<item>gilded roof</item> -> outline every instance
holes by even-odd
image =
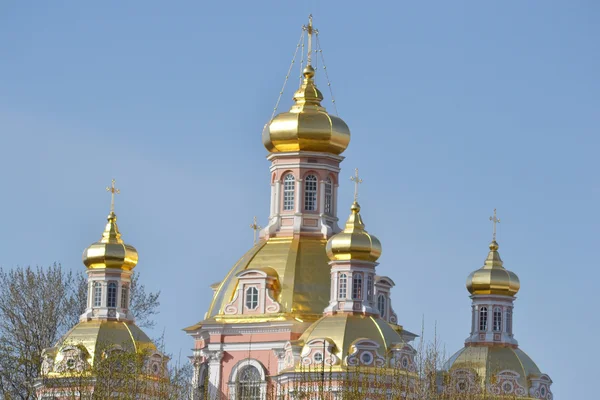
[[[466,346],[451,357],[445,366],[445,370],[450,372],[457,369],[467,369],[474,370],[486,385],[492,383],[496,374],[505,370],[510,370],[516,372],[520,375],[518,381],[521,386],[529,389],[528,377],[538,377],[542,374],[537,366],[531,358],[524,352],[518,348],[502,346]]]
[[[72,348],[85,348],[82,356],[89,365],[92,366],[96,357],[105,350],[113,348],[119,348],[125,351],[157,351],[156,347],[151,340],[141,329],[131,322],[126,322],[99,320],[91,320],[78,323],[58,341],[54,348],[45,350],[45,354],[54,356],[53,364],[57,365],[61,364],[65,355],[63,351]]]
[[[107,218],[107,223],[101,238],[98,242],[92,244],[83,252],[83,262],[87,268],[92,269],[101,268],[111,268],[128,270],[132,270],[136,265],[138,261],[138,253],[134,247],[125,243],[122,239],[117,224],[117,216],[112,210]]]
[[[302,237],[296,238],[271,238],[266,241],[260,241],[243,256],[239,260],[229,272],[216,291],[208,311],[206,319],[223,315],[224,308],[232,299],[237,288],[238,282],[237,274],[247,269],[274,270],[277,274],[281,288],[276,299],[281,305],[281,313],[268,315],[267,318],[281,318],[282,314],[292,314],[296,316],[311,316],[317,318],[322,315],[324,308],[328,305],[330,296],[330,272],[329,261],[325,252],[326,240],[317,238]]]
[[[299,89],[295,93],[293,98],[295,103],[288,112],[280,113],[265,125],[262,135],[263,144],[268,151],[273,153],[278,152],[310,151],[340,154],[348,147],[350,140],[350,131],[346,123],[339,117],[328,114],[326,110],[321,104],[323,96],[316,86],[313,78],[315,72],[312,66],[308,65],[303,71],[304,79]]]
[[[485,295],[487,294],[513,296],[520,290],[520,283],[516,274],[504,268],[503,263],[498,252],[499,244],[494,239],[489,246],[490,250],[483,267],[471,273],[467,279],[466,286],[469,292],[474,295]]]
[[[389,349],[395,344],[402,344],[404,341],[398,332],[392,328],[392,326],[380,318],[373,316],[358,315],[347,313],[342,313],[333,315],[327,315],[312,324],[304,333],[299,340],[305,344],[315,339],[329,339],[335,343],[334,353],[342,360],[350,353],[352,344],[358,339],[367,339],[372,340],[378,343],[380,347],[378,351],[381,356],[385,356]]]
[[[360,206],[355,200],[351,207],[351,213],[342,232],[336,234],[329,239],[327,243],[326,249],[328,257],[333,261],[362,260],[374,262],[381,256],[382,248],[380,241],[375,236],[368,233],[365,228],[360,212]]]

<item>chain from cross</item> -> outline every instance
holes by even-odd
[[[489,219],[493,224],[493,241],[496,241],[496,225],[501,222],[499,218],[497,218],[497,213],[495,208],[493,216],[490,216]]]
[[[115,187],[115,183],[116,183],[115,179],[112,179],[112,183],[110,187],[106,187],[106,191],[111,193],[111,213],[114,213],[114,206],[115,194],[120,194],[120,190]]]
[[[359,171],[357,167],[355,170],[355,175],[350,177],[350,180],[354,182],[355,186],[354,195],[354,201],[356,202],[358,198],[358,191],[359,183],[360,185],[363,181],[359,176]]]
[[[313,33],[318,34],[319,33],[317,29],[313,28],[313,24],[312,22],[313,18],[311,13],[309,16],[309,21],[308,25],[303,25],[303,30],[307,32],[308,34],[308,42],[307,61],[307,65],[312,65],[312,37]]]
[[[253,229],[254,233],[254,244],[256,244],[257,240],[257,233],[262,227],[258,225],[256,216],[254,216],[252,225],[251,223],[249,228]]]

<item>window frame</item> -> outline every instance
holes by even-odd
[[[262,388],[261,388],[263,381],[259,370],[253,365],[246,365],[241,367],[237,374],[235,384],[235,398],[241,400],[262,400]],[[242,379],[248,370],[254,370],[252,380],[247,381]]]
[[[116,308],[117,304],[117,292],[118,286],[117,282],[113,281],[110,281],[107,286],[107,296],[106,303],[108,308]]]
[[[102,305],[102,283],[98,281],[94,281],[96,282],[93,282],[93,296],[92,307],[101,307]]]
[[[330,177],[327,177],[325,181],[325,190],[324,213],[329,215],[333,215],[333,183]]]
[[[380,293],[377,297],[377,308],[380,314],[381,318],[385,318],[386,316],[386,312],[387,304],[386,297],[384,294]]]
[[[316,175],[312,174],[308,174],[304,179],[304,211],[318,211],[318,179]]]
[[[283,183],[283,211],[293,211],[295,204],[295,187],[296,181],[294,176],[292,173],[288,173],[284,176]]]
[[[493,312],[493,331],[496,332],[502,332],[502,309],[499,307],[494,307]]]
[[[259,304],[259,291],[257,287],[255,286],[248,286],[246,289],[245,287],[244,304],[247,310],[255,310],[258,308]],[[250,306],[254,304],[254,307]]]
[[[338,281],[338,299],[342,300],[346,300],[347,298],[347,282],[348,276],[347,278],[347,273],[343,272],[339,274]]]
[[[352,274],[352,299],[355,300],[362,300],[363,292],[363,281],[362,274],[357,272]]]
[[[128,310],[129,294],[129,286],[127,285],[122,285],[121,290],[121,308],[126,310],[127,308]]]
[[[487,331],[488,323],[488,310],[487,306],[481,306],[478,313],[479,315],[479,332],[483,332]]]

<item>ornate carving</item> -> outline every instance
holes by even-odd
[[[201,350],[201,355],[210,363],[220,363],[225,353],[221,350]]]
[[[81,345],[77,346],[68,346],[62,349],[61,353],[63,357],[61,361],[56,364],[55,371],[59,373],[62,373],[70,371],[81,372],[89,368],[89,363],[87,362],[88,354],[86,349]]]
[[[518,380],[520,376],[517,372],[512,371],[508,370],[504,370],[495,375],[494,384],[489,384],[488,389],[490,393],[497,395],[514,395],[518,397],[524,397],[527,393],[526,388],[519,384]]]
[[[224,314],[229,315],[234,315],[239,313],[239,311],[237,305],[240,289],[237,289],[235,293],[234,297],[231,302],[226,305],[224,309]]]
[[[448,385],[444,388],[444,392],[448,394],[481,394],[481,386],[477,383],[476,378],[477,377],[474,371],[467,369],[457,369],[452,371],[450,375],[450,381]]]
[[[346,358],[346,364],[349,366],[355,366],[362,365],[369,366],[384,367],[386,363],[386,359],[378,353],[379,345],[378,343],[371,340],[356,340],[351,346],[351,353]]]

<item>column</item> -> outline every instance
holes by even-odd
[[[208,394],[210,399],[214,399],[221,398],[221,362],[223,355],[223,350],[202,350],[201,354],[208,360],[208,370],[209,378],[208,376],[209,385]]]
[[[271,219],[276,213],[275,208],[276,204],[275,197],[275,183],[274,183],[272,184],[271,185],[271,195],[270,210],[269,219]]]
[[[297,213],[301,213],[302,212],[303,200],[302,195],[303,197],[303,180],[297,178],[296,185],[295,208],[295,212]]]
[[[281,200],[282,196],[281,187],[281,182],[276,180],[275,185],[275,198],[274,196],[275,201],[275,205],[274,209],[275,211],[274,215],[278,217],[281,212]]]
[[[319,201],[318,206],[318,210],[320,214],[324,214],[325,212],[325,182],[326,181],[322,180],[319,183],[319,189],[318,193],[319,197],[318,196]]]

